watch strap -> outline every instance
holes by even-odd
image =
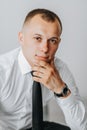
[[[68,93],[70,90],[67,85],[66,83],[61,92],[62,93],[55,93],[54,91],[54,95],[56,95],[58,97],[65,97],[69,94]]]

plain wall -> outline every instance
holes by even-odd
[[[21,29],[22,24],[24,19],[26,15],[31,9],[38,8],[46,8],[56,12],[60,17],[62,21],[63,25],[63,32],[61,38],[62,39],[61,42],[59,50],[57,53],[58,57],[59,57],[66,62],[73,74],[75,78],[77,85],[79,88],[81,96],[85,96],[86,98],[87,92],[87,47],[87,2],[86,0],[41,0],[0,0],[0,54],[1,54],[15,48],[19,46],[18,37],[18,33]]]

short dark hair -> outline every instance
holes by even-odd
[[[28,13],[26,17],[25,16],[24,24],[30,20],[30,18],[31,20],[33,16],[34,17],[36,15],[40,14],[42,18],[43,19],[49,22],[49,21],[52,22],[53,22],[57,19],[59,23],[61,28],[61,33],[62,31],[62,24],[60,19],[58,15],[55,13],[47,9],[35,9],[33,10],[32,10]]]

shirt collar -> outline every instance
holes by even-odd
[[[22,50],[20,50],[18,57],[18,63],[21,71],[23,75],[28,73],[31,72],[31,66],[30,65],[24,56]]]

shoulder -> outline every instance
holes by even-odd
[[[67,68],[67,66],[65,62],[59,58],[57,57],[56,56],[54,61],[56,68],[58,68],[58,70],[65,68]]]
[[[20,49],[20,48],[21,47],[17,48],[8,52],[4,54],[0,55],[0,71],[1,69],[2,68],[7,68],[13,64],[19,53]]]
[[[0,55],[0,83],[2,79],[4,82],[6,74],[12,67],[14,63],[18,56],[20,49],[21,48],[17,48],[13,50],[4,54]]]
[[[59,72],[61,76],[67,78],[68,77],[72,77],[73,76],[68,66],[65,62],[60,59],[56,57],[55,60],[55,64],[56,68]]]

